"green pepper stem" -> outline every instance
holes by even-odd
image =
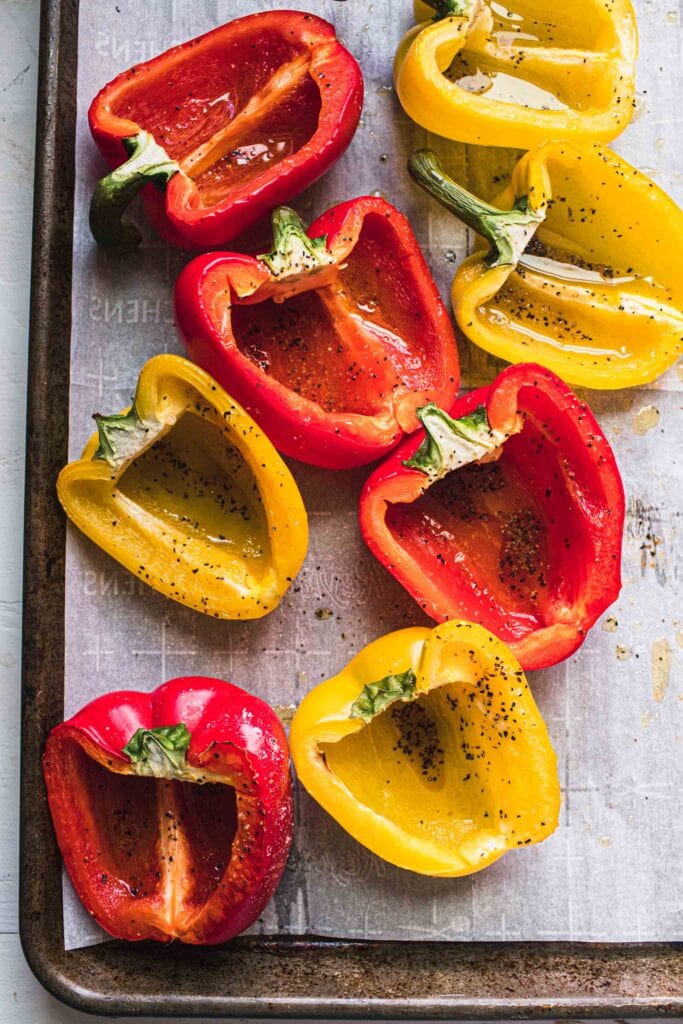
[[[173,726],[159,727],[148,730],[141,728],[136,731],[122,752],[129,757],[136,774],[158,778],[169,778],[184,777],[187,773],[187,751],[191,738],[190,731],[183,722]]]
[[[327,235],[312,240],[307,234],[305,225],[297,213],[289,207],[284,206],[275,209],[272,214],[273,250],[267,254],[261,255],[257,258],[266,264],[274,277],[300,276],[324,266],[335,264],[334,258],[327,250]]]
[[[404,701],[413,699],[416,685],[416,675],[411,668],[402,673],[389,675],[376,682],[366,685],[352,705],[350,714],[350,718],[361,718],[367,722],[371,721],[373,717],[397,701]]]
[[[137,135],[121,140],[130,158],[101,180],[97,186],[91,200],[89,219],[91,231],[98,245],[127,253],[138,246],[142,235],[131,221],[123,217],[124,212],[139,190],[150,182],[163,189],[172,177],[181,170],[179,164],[171,160],[149,132],[141,131]]]
[[[472,5],[472,0],[424,0],[427,6],[435,10],[435,21],[450,17],[465,16],[469,11]]]
[[[158,421],[142,420],[139,416],[134,399],[129,412],[104,416],[98,413],[94,414],[99,436],[99,443],[92,459],[106,461],[116,470],[149,445],[151,439],[157,436],[162,427]]]
[[[417,410],[417,416],[425,431],[425,438],[413,457],[401,463],[407,468],[417,470],[428,477],[430,485],[441,479],[452,471],[494,455],[509,435],[490,427],[485,408],[481,405],[470,414],[455,420],[433,403]]]
[[[484,261],[491,269],[500,266],[515,266],[540,224],[545,218],[545,210],[537,211],[532,208],[527,196],[518,197],[512,210],[502,210],[481,200],[456,183],[445,173],[437,156],[433,151],[424,149],[411,154],[408,163],[408,170],[415,181],[447,209],[490,243],[491,248]]]

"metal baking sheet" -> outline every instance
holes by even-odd
[[[60,913],[59,864],[40,777],[39,757],[47,730],[61,718],[64,641],[64,522],[54,500],[53,481],[66,456],[66,388],[69,353],[70,274],[76,5],[70,0],[47,0],[43,10],[30,368],[30,390],[26,541],[22,804],[22,941],[28,960],[41,981],[59,997],[77,1007],[99,1013],[351,1017],[455,1019],[465,1017],[681,1014],[680,973],[675,946],[659,943],[618,944],[519,943],[508,933],[498,942],[333,942],[287,937],[243,939],[217,950],[161,949],[157,946],[114,943],[64,953]],[[646,515],[659,527],[661,516],[642,499],[634,508],[634,533],[643,532],[638,554],[651,539]],[[614,397],[606,402],[606,412],[622,415],[623,430],[648,396],[630,395],[633,401],[620,411]],[[618,724],[605,732],[604,742],[617,743]],[[82,294],[84,281],[74,275],[74,295]],[[359,873],[353,861],[343,880],[355,877]],[[638,558],[633,566],[637,573],[650,568]],[[173,658],[181,646],[174,643],[165,652]],[[661,694],[664,674],[655,672]],[[178,36],[201,30],[195,24]],[[659,648],[658,662],[670,663]]]
[[[671,453],[680,435],[680,379],[671,373],[661,391],[588,396],[616,449],[630,501],[622,597],[572,660],[530,679],[558,752],[564,797],[561,828],[541,846],[511,854],[480,874],[462,879],[429,879],[398,870],[363,849],[298,788],[294,848],[283,883],[254,930],[266,934],[313,934],[347,938],[638,941],[683,938],[683,915],[674,895],[681,890],[680,830],[669,826],[682,772],[676,745],[682,635],[676,620],[676,564],[681,565],[675,514],[682,488],[672,485]],[[69,530],[67,552],[65,704],[67,715],[99,694],[121,685],[148,690],[174,675],[205,674],[230,679],[277,705],[297,703],[314,684],[336,673],[365,643],[390,630],[428,620],[364,547],[357,522],[358,495],[369,469],[334,474],[291,462],[309,513],[312,539],[306,565],[280,608],[259,622],[231,623],[205,618],[150,591],[75,530]],[[170,313],[173,280],[188,257],[146,233],[144,245],[130,258],[98,252],[88,229],[88,199],[104,165],[87,130],[87,108],[98,88],[125,67],[238,15],[274,7],[310,8],[310,1],[175,0],[171,19],[165,5],[80,0],[74,247],[69,450],[72,459],[80,454],[95,411],[116,411],[130,401],[141,364],[158,352],[183,352]],[[306,220],[350,195],[381,192],[409,216],[446,298],[456,264],[468,248],[467,232],[412,184],[405,168],[408,153],[427,139],[402,113],[391,88],[392,53],[409,22],[411,4],[392,3],[324,0],[313,7],[332,22],[364,69],[366,97],[362,121],[350,150],[327,176],[295,203]],[[67,883],[65,904],[67,949],[101,937]],[[464,386],[495,376],[495,362],[463,345]],[[649,149],[627,133],[621,147],[636,164],[644,162]],[[662,125],[661,155],[682,120]],[[466,151],[438,141],[445,154],[453,147],[468,174]],[[658,880],[657,864],[677,864],[677,869]],[[641,27],[648,32],[647,5],[641,4]],[[648,119],[658,116],[655,101],[649,100]],[[486,174],[486,155],[479,157],[479,176]]]

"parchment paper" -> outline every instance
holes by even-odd
[[[431,880],[394,869],[359,846],[301,790],[297,789],[295,843],[283,883],[254,931],[395,939],[544,939],[636,941],[682,939],[680,794],[680,682],[683,636],[675,590],[681,572],[680,378],[673,370],[652,389],[587,395],[616,451],[629,498],[621,597],[570,661],[529,679],[558,753],[563,794],[562,826],[543,845],[510,854],[481,874],[462,879]],[[130,401],[141,365],[156,352],[183,352],[171,319],[171,287],[187,255],[162,245],[146,227],[143,247],[124,259],[98,252],[87,228],[87,208],[94,182],[106,171],[87,130],[86,109],[99,88],[122,69],[237,16],[274,7],[308,9],[329,19],[363,66],[367,95],[361,124],[350,151],[326,177],[294,203],[309,222],[328,206],[351,196],[379,190],[409,216],[446,300],[455,267],[468,251],[468,234],[411,183],[404,168],[409,151],[428,142],[440,151],[459,178],[491,193],[491,170],[482,154],[428,136],[404,116],[392,92],[391,65],[396,43],[410,21],[412,3],[393,0],[285,0],[178,0],[150,4],[133,0],[80,0],[77,137],[70,412],[70,456],[77,457],[92,429],[91,413],[117,411]],[[279,609],[258,623],[216,622],[158,596],[73,529],[68,530],[65,715],[97,695],[122,686],[149,690],[179,674],[207,674],[230,679],[277,705],[298,701],[315,683],[333,674],[368,641],[389,630],[425,621],[418,608],[363,547],[357,524],[357,497],[368,470],[334,474],[291,463],[311,517],[311,546],[305,568]],[[641,32],[640,115],[616,147],[681,201],[683,190],[675,162],[682,124],[681,65],[681,29],[671,5],[636,0]],[[65,881],[66,948],[90,944],[103,938]],[[497,366],[475,347],[462,345],[463,387],[493,379]],[[500,153],[501,166],[510,167],[510,154]],[[331,609],[332,617],[315,617],[319,609]]]

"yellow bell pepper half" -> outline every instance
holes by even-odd
[[[634,113],[635,67],[638,46],[635,16],[630,0],[582,0],[567,7],[558,0],[511,0],[502,5],[489,0],[434,0],[426,4],[418,1],[414,11],[419,24],[406,35],[397,51],[394,68],[395,85],[402,106],[411,118],[432,133],[470,144],[527,149],[553,138],[587,143],[611,141],[625,128]]]
[[[289,745],[300,781],[321,806],[360,843],[389,862],[407,870],[433,876],[464,876],[490,865],[508,850],[543,841],[557,826],[560,796],[555,753],[521,668],[507,648],[484,628],[468,622],[452,621],[433,628],[410,628],[388,634],[365,647],[337,676],[319,685],[303,700],[292,721]]]
[[[308,543],[307,519],[303,501],[292,476],[269,440],[248,415],[209,375],[185,359],[172,355],[160,355],[150,360],[141,371],[133,405],[123,413],[107,417],[95,416],[99,431],[89,441],[80,460],[68,464],[59,475],[57,489],[60,502],[75,525],[127,569],[159,592],[202,613],[224,619],[255,619],[275,609],[303,563]]]
[[[581,150],[567,143],[547,143],[526,154],[517,164],[509,187],[490,205],[473,196],[446,176],[435,154],[425,149],[412,155],[408,169],[419,184],[487,241],[457,269],[451,297],[457,321],[465,336],[481,348],[508,362],[538,362],[572,385],[612,390],[650,383],[676,361],[683,348],[683,265],[675,256],[683,231],[683,211],[654,183],[610,150],[593,145]]]

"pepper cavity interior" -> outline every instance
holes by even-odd
[[[396,89],[401,104],[411,118],[432,133],[471,144],[526,149],[552,138],[594,141],[614,139],[633,116],[637,43],[635,16],[630,0],[586,0],[568,10],[549,0],[511,0],[510,6],[489,0],[417,0],[415,11],[418,24],[405,35],[397,50],[394,68]]]
[[[151,692],[124,690],[103,694],[49,732],[43,758],[43,772],[57,840],[74,887],[96,922],[114,937],[129,940],[181,941],[202,946],[225,942],[254,923],[275,891],[285,866],[292,836],[291,784],[286,736],[275,713],[261,699],[223,680],[195,676],[172,679]]]
[[[417,428],[416,409],[431,401],[447,407],[457,392],[459,373],[457,346],[452,325],[408,220],[381,196],[363,196],[332,207],[307,229],[296,212],[285,206],[272,211],[273,250],[255,257],[229,252],[200,255],[184,268],[175,285],[175,317],[191,357],[213,375],[246,408],[282,453],[311,464],[339,470],[369,463],[398,443],[401,435]]]
[[[110,770],[96,760],[77,742],[63,744],[64,769],[72,780],[73,798],[79,802],[79,814],[83,825],[98,841],[97,870],[104,903],[109,890],[112,899],[122,889],[136,901],[128,909],[129,918],[135,919],[135,905],[139,904],[145,932],[155,925],[167,935],[181,937],[190,931],[212,896],[224,882],[237,830],[237,799],[235,789],[227,784],[213,781],[207,771],[205,785],[169,779],[140,778]]]
[[[355,838],[390,863],[422,874],[453,877],[477,872],[510,850],[543,841],[556,828],[560,801],[556,758],[546,729],[521,668],[504,644],[480,625],[453,620],[429,630],[419,626],[380,637],[359,652],[338,675],[320,684],[304,698],[291,723],[290,742],[298,777],[310,794]]]
[[[583,51],[594,59],[603,48],[611,28],[607,15],[600,24],[599,10],[578,7],[572,12],[572,18],[560,19],[549,12],[547,3],[509,3],[480,3],[467,33],[464,45],[444,72],[446,78],[468,92],[493,100],[516,103],[531,109],[565,109],[569,107],[606,106],[614,99],[611,84],[604,74],[601,60],[588,61],[582,70],[587,97],[576,96],[576,80],[570,75],[557,75],[550,88],[544,87],[543,78],[535,67],[528,72],[527,50]],[[567,61],[576,62],[572,55]]]
[[[617,598],[620,587],[620,555],[625,513],[623,488],[614,456],[592,413],[559,378],[535,364],[522,364],[504,369],[493,384],[457,399],[449,414],[431,405],[418,411],[425,431],[406,441],[377,468],[366,483],[360,499],[361,531],[372,552],[437,622],[461,616],[482,624],[507,643],[525,669],[540,668],[555,664],[574,653],[599,615]]]
[[[225,556],[234,555],[255,579],[261,578],[269,569],[270,542],[268,526],[258,484],[240,452],[226,441],[225,433],[215,424],[190,412],[185,412],[173,427],[131,463],[118,482],[117,488],[124,501],[132,503],[154,514],[160,525],[158,533],[160,542],[180,548],[186,557],[192,557],[193,546],[201,547],[196,556],[203,560],[206,541],[220,546]]]
[[[541,394],[526,413],[522,430],[504,442],[495,461],[463,466],[426,488],[422,496],[413,502],[390,504],[387,509],[387,527],[406,551],[423,565],[429,559],[429,573],[443,591],[463,608],[463,615],[481,615],[482,602],[487,614],[486,625],[506,643],[521,639],[526,633],[554,622],[559,608],[571,608],[580,593],[582,579],[576,553],[587,556],[593,544],[581,511],[567,500],[566,479],[571,474],[578,488],[585,487],[585,500],[590,501],[590,484],[579,462],[573,465],[553,440],[556,412],[546,396]]]
[[[356,799],[409,834],[458,849],[463,856],[488,857],[495,851],[530,843],[539,824],[536,813],[527,816],[506,787],[526,714],[514,697],[496,687],[495,679],[485,676],[470,683],[445,684],[409,702],[397,702],[377,716],[360,731],[333,744],[320,745],[328,768],[342,781]],[[516,803],[512,814],[507,802]]]
[[[237,346],[245,356],[286,387],[329,412],[348,412],[370,416],[395,412],[394,407],[407,390],[433,389],[441,367],[430,358],[438,344],[434,322],[422,314],[423,297],[416,295],[410,270],[395,249],[395,231],[384,214],[369,212],[364,217],[358,239],[332,275],[328,266],[323,279],[315,274],[301,280],[297,294],[283,300],[276,293],[274,298],[236,303],[229,309],[230,291],[215,292],[213,317],[226,331],[231,327]],[[212,292],[211,276],[207,275],[206,294]]]
[[[434,563],[429,572],[448,590],[452,585],[454,568],[466,578],[476,599],[486,594],[498,636],[507,642],[545,624],[543,610],[556,580],[548,553],[548,535],[534,494],[528,487],[525,469],[529,461],[531,434],[521,444],[508,441],[498,462],[463,467],[430,486],[423,496],[411,504],[392,504],[387,511],[387,526],[406,550],[422,560],[429,551]],[[573,598],[571,582],[567,580],[569,600]],[[574,525],[570,521],[567,532],[574,534]]]
[[[446,684],[409,702],[398,701],[374,717],[363,729],[334,743],[320,744],[327,768],[342,781],[354,798],[411,835],[459,849],[466,857],[468,836],[486,853],[507,848],[500,823],[510,830],[511,838],[522,845],[527,838],[521,816],[508,822],[504,789],[499,786],[498,772],[506,750],[513,750],[520,719],[514,708],[484,679],[473,684]],[[501,715],[508,715],[503,729]]]
[[[509,333],[514,343],[540,353],[547,348],[549,360],[566,359],[558,368],[572,380],[571,358],[581,358],[588,373],[597,370],[612,375],[618,386],[622,364],[650,363],[667,343],[673,356],[683,340],[683,282],[672,270],[666,247],[657,243],[660,226],[650,221],[650,209],[656,196],[647,194],[646,182],[626,164],[619,165],[610,153],[595,149],[580,153],[570,147],[551,149],[546,161],[549,188],[544,220],[500,290],[476,310],[482,324]],[[615,203],[615,193],[629,189],[632,179],[638,187],[626,201]],[[516,188],[523,188],[523,173],[517,171]],[[542,197],[530,195],[531,202]]]
[[[273,166],[302,148],[316,131],[321,107],[321,90],[311,75],[311,51],[303,39],[287,37],[256,22],[249,37],[216,35],[211,46],[205,42],[201,61],[178,58],[169,65],[161,63],[157,70],[138,81],[133,74],[116,92],[111,102],[112,113],[147,130],[195,184],[203,206],[218,204],[233,187]],[[253,51],[254,60],[244,61],[244,50]]]
[[[98,432],[90,438],[81,458],[62,468],[57,483],[58,499],[75,525],[145,583],[169,597],[205,614],[230,619],[259,618],[274,609],[301,567],[308,540],[307,519],[301,496],[291,475],[273,447],[246,412],[205,372],[175,355],[159,355],[143,366],[131,408],[119,414],[95,416]]]

